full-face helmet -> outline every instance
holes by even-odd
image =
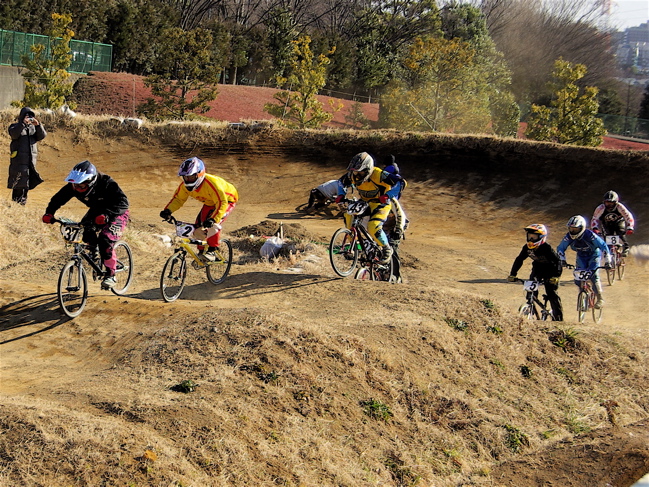
[[[97,168],[87,160],[75,165],[69,174],[66,176],[65,181],[72,184],[73,189],[78,192],[83,193],[87,192],[92,189],[97,179]]]
[[[182,177],[187,190],[192,191],[198,188],[204,180],[206,172],[204,162],[200,159],[196,157],[186,159],[181,165],[177,175]]]
[[[368,180],[374,168],[374,160],[367,152],[363,152],[354,156],[350,162],[347,169],[354,184],[358,185]]]
[[[608,191],[604,196],[603,200],[604,204],[607,209],[611,210],[615,209],[619,201],[619,195],[614,191]]]
[[[586,220],[581,215],[577,215],[570,218],[567,224],[568,230],[569,230],[569,234],[572,239],[576,239],[581,237],[585,231],[586,227]]]
[[[542,224],[532,224],[524,228],[527,233],[526,237],[527,239],[527,246],[529,249],[533,249],[537,248],[541,245],[546,242],[548,232],[546,227]]]

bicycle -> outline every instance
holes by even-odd
[[[398,262],[398,255],[396,247],[391,260],[386,264],[381,264],[380,260],[382,251],[378,244],[373,240],[363,224],[363,219],[370,207],[365,201],[359,200],[341,202],[346,205],[345,212],[353,217],[350,229],[342,228],[335,231],[330,242],[329,249],[330,261],[336,274],[343,278],[352,274],[359,264],[355,277],[362,280],[366,280],[396,282],[395,270],[395,261]]]
[[[606,235],[605,240],[611,256],[611,265],[610,269],[607,269],[607,277],[609,285],[613,285],[617,274],[618,280],[622,280],[625,273],[626,261],[623,255],[622,247],[623,243],[620,236],[616,235]]]
[[[108,272],[103,265],[99,256],[90,246],[82,241],[84,227],[95,227],[66,219],[53,219],[53,223],[60,223],[60,230],[67,246],[71,246],[73,250],[71,258],[61,270],[57,285],[57,294],[59,303],[62,310],[68,317],[73,318],[81,314],[86,305],[88,297],[88,281],[83,263],[84,261],[91,267],[93,280],[103,279],[108,276]],[[131,249],[126,242],[120,240],[113,246],[117,261],[116,270],[114,276],[117,282],[113,288],[107,288],[102,285],[102,289],[108,289],[116,295],[123,295],[130,285],[133,275],[133,262]]]
[[[601,321],[603,309],[595,307],[596,295],[593,289],[591,278],[593,274],[598,269],[606,269],[606,267],[601,266],[594,270],[576,269],[574,265],[567,264],[566,267],[573,270],[573,274],[574,280],[578,282],[579,288],[579,292],[577,298],[577,305],[578,319],[579,323],[583,323],[586,314],[590,309],[592,312],[592,316],[595,323],[599,324]]]
[[[219,247],[214,252],[216,259],[212,263],[201,258],[202,254],[194,250],[192,245],[208,247],[208,242],[191,237],[197,226],[191,223],[179,221],[172,216],[166,221],[176,227],[176,247],[173,254],[169,257],[164,265],[160,281],[160,291],[165,302],[175,301],[181,294],[184,288],[187,274],[187,256],[193,260],[192,265],[196,270],[205,269],[207,278],[210,283],[217,285],[223,282],[229,273],[231,267],[233,253],[231,243],[226,239],[221,239]]]
[[[538,292],[544,281],[532,280],[524,280],[517,278],[513,281],[522,283],[526,292],[526,302],[519,307],[518,312],[524,319],[532,320],[553,321],[554,319],[551,309],[548,309],[548,296],[545,294],[542,295],[543,302],[538,297]]]

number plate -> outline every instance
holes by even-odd
[[[578,281],[582,281],[590,279],[593,273],[593,271],[587,270],[574,270],[573,272],[574,280]]]
[[[608,235],[610,236],[606,236],[606,244],[610,246],[622,245],[621,242],[621,237],[617,235]]]
[[[76,243],[80,243],[82,239],[82,227],[77,225],[61,225],[61,233],[63,237],[66,242],[72,244]]]
[[[525,291],[532,292],[538,291],[540,283],[537,281],[531,280],[527,280],[525,281],[524,282],[524,287]]]
[[[182,222],[177,222],[176,225],[176,235],[180,237],[190,237],[193,232],[195,228],[193,224],[186,223]]]

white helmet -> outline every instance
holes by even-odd
[[[567,224],[569,230],[569,234],[572,239],[576,239],[582,236],[586,229],[586,220],[581,215],[577,215],[570,218]]]
[[[374,160],[367,152],[363,152],[354,156],[350,162],[347,169],[352,180],[355,185],[361,184],[369,179],[374,168]]]

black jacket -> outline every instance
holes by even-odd
[[[520,253],[516,258],[511,269],[510,275],[516,276],[526,258],[530,257],[533,261],[532,266],[532,271],[534,275],[542,278],[559,277],[563,271],[560,259],[557,253],[549,243],[545,242],[535,249],[530,249],[524,244]]]
[[[46,214],[54,215],[59,209],[74,197],[90,208],[83,220],[93,220],[97,215],[102,214],[107,215],[111,221],[116,216],[124,214],[129,208],[129,204],[125,194],[116,182],[110,176],[100,173],[98,173],[96,182],[90,190],[85,193],[80,193],[74,190],[71,183],[64,186],[52,197],[46,209]]]

